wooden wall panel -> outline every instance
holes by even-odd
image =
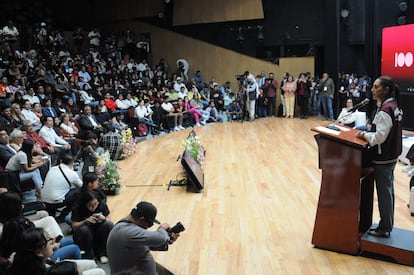
[[[197,1],[191,0],[175,0],[174,4],[173,25],[181,25],[196,24],[220,22],[257,19],[264,19],[264,14],[261,0],[201,0]]]
[[[136,22],[129,22],[105,27],[107,28],[112,27],[115,31],[124,28],[131,29],[137,33],[144,32],[151,32],[152,54],[152,60],[148,60],[153,64],[157,64],[160,58],[164,58],[169,64],[170,73],[176,71],[176,60],[180,58],[184,58],[189,62],[190,66],[189,77],[199,68],[205,81],[208,82],[213,78],[221,85],[227,81],[231,81],[233,89],[237,89],[237,81],[235,75],[241,74],[247,70],[255,75],[263,71],[267,74],[272,71],[279,82],[284,72],[288,72],[296,76],[301,72],[311,72],[314,76],[314,57],[281,58],[278,65],[248,56],[201,41],[191,38],[147,24]]]

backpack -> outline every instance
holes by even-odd
[[[148,132],[148,128],[146,124],[142,123],[138,124],[138,136],[142,137],[143,136],[147,136]]]
[[[278,117],[282,117],[283,115],[283,104],[279,104],[278,111],[277,113]]]

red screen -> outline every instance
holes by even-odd
[[[414,93],[414,24],[401,26],[391,27],[383,29],[382,46],[382,75],[387,75],[394,78],[401,88],[401,92],[405,92]]]

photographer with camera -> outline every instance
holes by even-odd
[[[250,73],[247,77],[247,85],[244,89],[244,93],[245,92],[247,97],[246,102],[246,108],[249,114],[249,121],[253,121],[255,118],[255,108],[256,100],[258,96],[258,85],[256,81],[254,76]]]
[[[164,251],[168,250],[168,245],[174,243],[179,236],[179,233],[185,229],[180,223],[171,228],[168,224],[164,223],[160,225],[156,231],[149,231],[148,228],[152,227],[154,223],[160,223],[156,220],[157,210],[152,203],[141,201],[136,206],[125,219],[120,220],[113,228],[108,238],[107,245],[107,249],[111,273],[113,274],[136,267],[140,271],[147,275],[166,274],[171,274],[167,269],[156,263],[149,250],[160,251]]]

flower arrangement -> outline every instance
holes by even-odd
[[[136,152],[136,141],[134,137],[130,128],[121,131],[120,133],[122,137],[121,140],[121,147],[118,159],[122,160],[127,158]]]
[[[102,154],[98,155],[96,172],[98,177],[98,180],[102,189],[105,193],[110,195],[119,193],[119,190],[121,186],[120,174],[118,173],[119,167],[115,161],[111,160],[109,152],[106,151]]]
[[[188,151],[193,158],[195,160],[199,163],[202,169],[204,170],[205,166],[205,151],[198,136],[194,134],[195,135],[190,134],[187,139],[182,142],[182,144]]]

